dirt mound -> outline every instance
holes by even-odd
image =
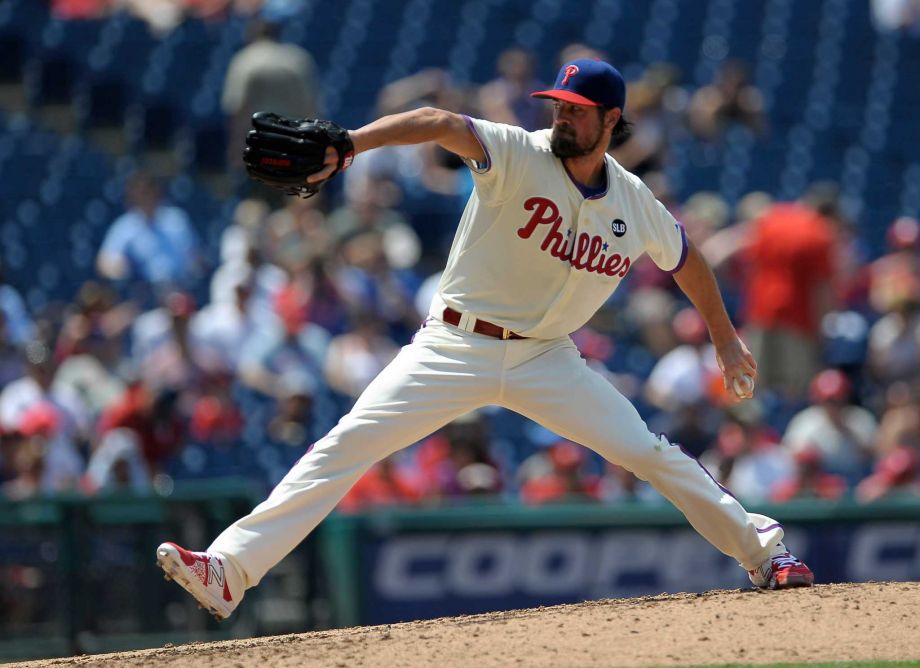
[[[920,583],[865,583],[820,586],[772,593],[751,589],[601,601],[526,610],[265,638],[240,640],[16,664],[21,667],[90,666],[248,667],[253,666],[409,667],[576,666],[650,666],[708,664],[920,659]]]

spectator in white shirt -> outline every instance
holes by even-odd
[[[39,494],[48,495],[77,489],[84,467],[83,460],[74,443],[64,430],[62,415],[57,406],[47,401],[39,401],[23,411],[13,432],[7,441],[6,454],[10,460],[7,464],[12,471],[12,479],[3,484],[3,494],[10,498],[25,498]]]
[[[254,276],[252,271],[247,268],[235,274],[236,283],[233,287],[234,300],[213,302],[192,316],[189,327],[193,356],[202,366],[210,371],[235,372],[239,362],[240,352],[244,343],[257,325],[258,317],[250,307],[254,286]]]
[[[307,305],[302,294],[294,288],[280,292],[275,301],[277,318],[257,326],[246,340],[240,353],[239,378],[243,385],[263,395],[281,400],[287,396],[284,378],[288,373],[308,376],[317,381],[322,380],[322,368],[329,342],[329,335],[324,329],[307,320]]]
[[[148,492],[151,487],[151,475],[137,434],[129,428],[117,428],[105,434],[90,458],[85,477],[84,484],[85,490],[91,493],[127,491],[140,494]]]
[[[646,384],[646,395],[651,404],[666,411],[672,411],[685,407],[695,405],[705,399],[707,386],[713,376],[721,376],[716,360],[714,349],[708,340],[708,334],[705,323],[695,309],[687,307],[678,312],[674,318],[673,325],[674,336],[681,343],[662,357],[655,365]]]
[[[815,376],[810,385],[809,392],[813,405],[798,413],[789,424],[783,438],[783,444],[795,454],[815,447],[820,455],[823,467],[827,473],[843,476],[851,484],[855,484],[868,472],[873,452],[872,447],[878,426],[875,418],[869,411],[851,403],[852,390],[851,383],[844,373],[835,369],[827,369]]]
[[[137,318],[131,333],[131,355],[145,384],[151,388],[185,388],[197,381],[201,370],[190,341],[190,320],[195,311],[195,301],[188,293],[172,292],[166,296],[161,307],[148,311]]]
[[[0,428],[6,431],[18,429],[24,414],[39,404],[47,403],[55,407],[56,413],[58,432],[65,438],[75,443],[84,438],[89,430],[90,417],[78,394],[69,385],[53,383],[57,369],[50,348],[42,342],[34,341],[25,346],[26,375],[9,383],[0,394]]]
[[[398,353],[399,348],[385,333],[387,324],[372,311],[362,310],[352,314],[350,331],[335,337],[330,342],[326,358],[325,376],[329,387],[355,401],[369,384]]]

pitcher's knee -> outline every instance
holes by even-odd
[[[666,438],[649,433],[639,439],[631,447],[617,449],[613,456],[608,458],[611,462],[624,467],[642,480],[648,480],[656,474],[664,465],[668,448],[672,447]]]

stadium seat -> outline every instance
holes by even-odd
[[[184,116],[181,110],[167,97],[161,96],[145,100],[142,104],[129,106],[126,118],[127,141],[134,155],[141,159],[153,173],[160,177],[168,177],[174,175],[179,168],[176,143],[177,133],[183,124]]]
[[[226,169],[227,159],[227,133],[226,126],[222,119],[217,119],[192,129],[193,143],[193,163],[196,169],[203,172],[222,172]]]
[[[125,110],[127,103],[127,86],[121,81],[113,79],[99,78],[91,78],[86,80],[80,88],[77,97],[78,118],[80,122],[80,127],[84,130],[112,127],[122,128],[125,121]]]
[[[12,112],[25,112],[27,105],[27,101],[22,81],[26,63],[28,46],[26,41],[20,34],[9,29],[2,29],[0,33],[0,52],[3,56],[0,60],[0,108]]]
[[[0,58],[0,85],[6,85],[16,83],[20,83],[26,58],[27,48],[27,42],[20,34],[9,29],[0,30],[0,53],[3,53],[3,58]]]
[[[45,105],[66,105],[71,103],[78,68],[74,64],[72,58],[66,52],[54,52],[32,60],[28,63],[26,79],[29,86],[30,96],[33,108]]]
[[[0,28],[10,27],[33,39],[38,37],[49,19],[48,3],[31,0],[7,0],[0,4]]]

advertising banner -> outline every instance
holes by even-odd
[[[374,624],[601,599],[751,587],[746,574],[735,561],[715,550],[678,516],[665,512],[647,528],[609,518],[606,527],[595,510],[564,525],[573,508],[545,514],[543,528],[528,515],[526,522],[515,524],[522,517],[512,511],[503,523],[492,513],[478,526],[473,509],[459,521],[456,513],[446,513],[441,523],[434,511],[413,520],[412,514],[351,519],[350,541],[355,552],[350,561],[355,579],[349,589],[358,600],[348,604],[355,623]],[[821,518],[800,513],[784,522],[787,543],[813,568],[819,583],[879,580],[920,581],[920,522],[899,512],[890,517]]]

